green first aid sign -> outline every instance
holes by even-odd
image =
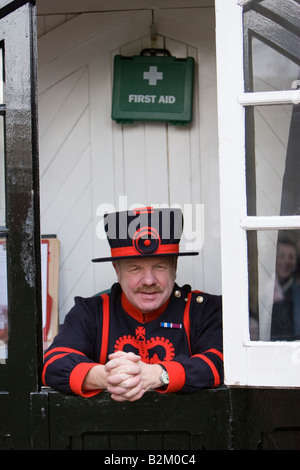
[[[112,113],[112,119],[119,123],[130,123],[136,121],[163,121],[175,124],[185,124],[191,122],[192,116],[193,78],[194,72],[194,59],[190,57],[179,59],[169,56],[142,56],[124,57],[118,54],[114,60],[114,79]]]

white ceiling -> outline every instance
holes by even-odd
[[[214,0],[125,0],[47,0],[37,0],[37,12],[39,15],[52,14],[70,14],[86,12],[93,12],[119,10],[127,10],[168,8],[213,7],[214,5]]]

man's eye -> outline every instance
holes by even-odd
[[[140,268],[136,267],[132,267],[130,270],[130,272],[139,272],[140,270]]]

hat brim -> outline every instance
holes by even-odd
[[[182,252],[180,253],[175,253],[147,254],[139,255],[121,256],[98,258],[92,259],[92,262],[104,262],[115,261],[123,259],[134,259],[139,258],[137,259],[144,258],[161,257],[165,257],[176,256],[174,257],[183,256],[192,256],[199,255],[199,252]]]

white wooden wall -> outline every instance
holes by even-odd
[[[174,9],[154,10],[154,21],[157,27],[157,42],[151,42],[149,31],[153,18],[151,10],[93,13],[70,15],[38,16],[40,162],[41,198],[41,222],[43,234],[55,233],[61,242],[59,308],[61,322],[72,305],[74,295],[88,296],[109,287],[116,278],[110,263],[92,264],[91,258],[109,255],[107,242],[99,240],[95,234],[98,222],[97,207],[102,204],[111,204],[118,210],[121,196],[126,196],[128,205],[137,204],[204,204],[204,245],[199,257],[180,259],[177,279],[180,284],[187,282],[195,288],[221,294],[219,213],[218,138],[217,128],[214,8],[182,8]],[[120,125],[110,120],[114,54],[138,54],[143,47],[165,47],[176,57],[194,56],[196,63],[194,105],[194,118],[191,126],[181,127],[159,123]]]

